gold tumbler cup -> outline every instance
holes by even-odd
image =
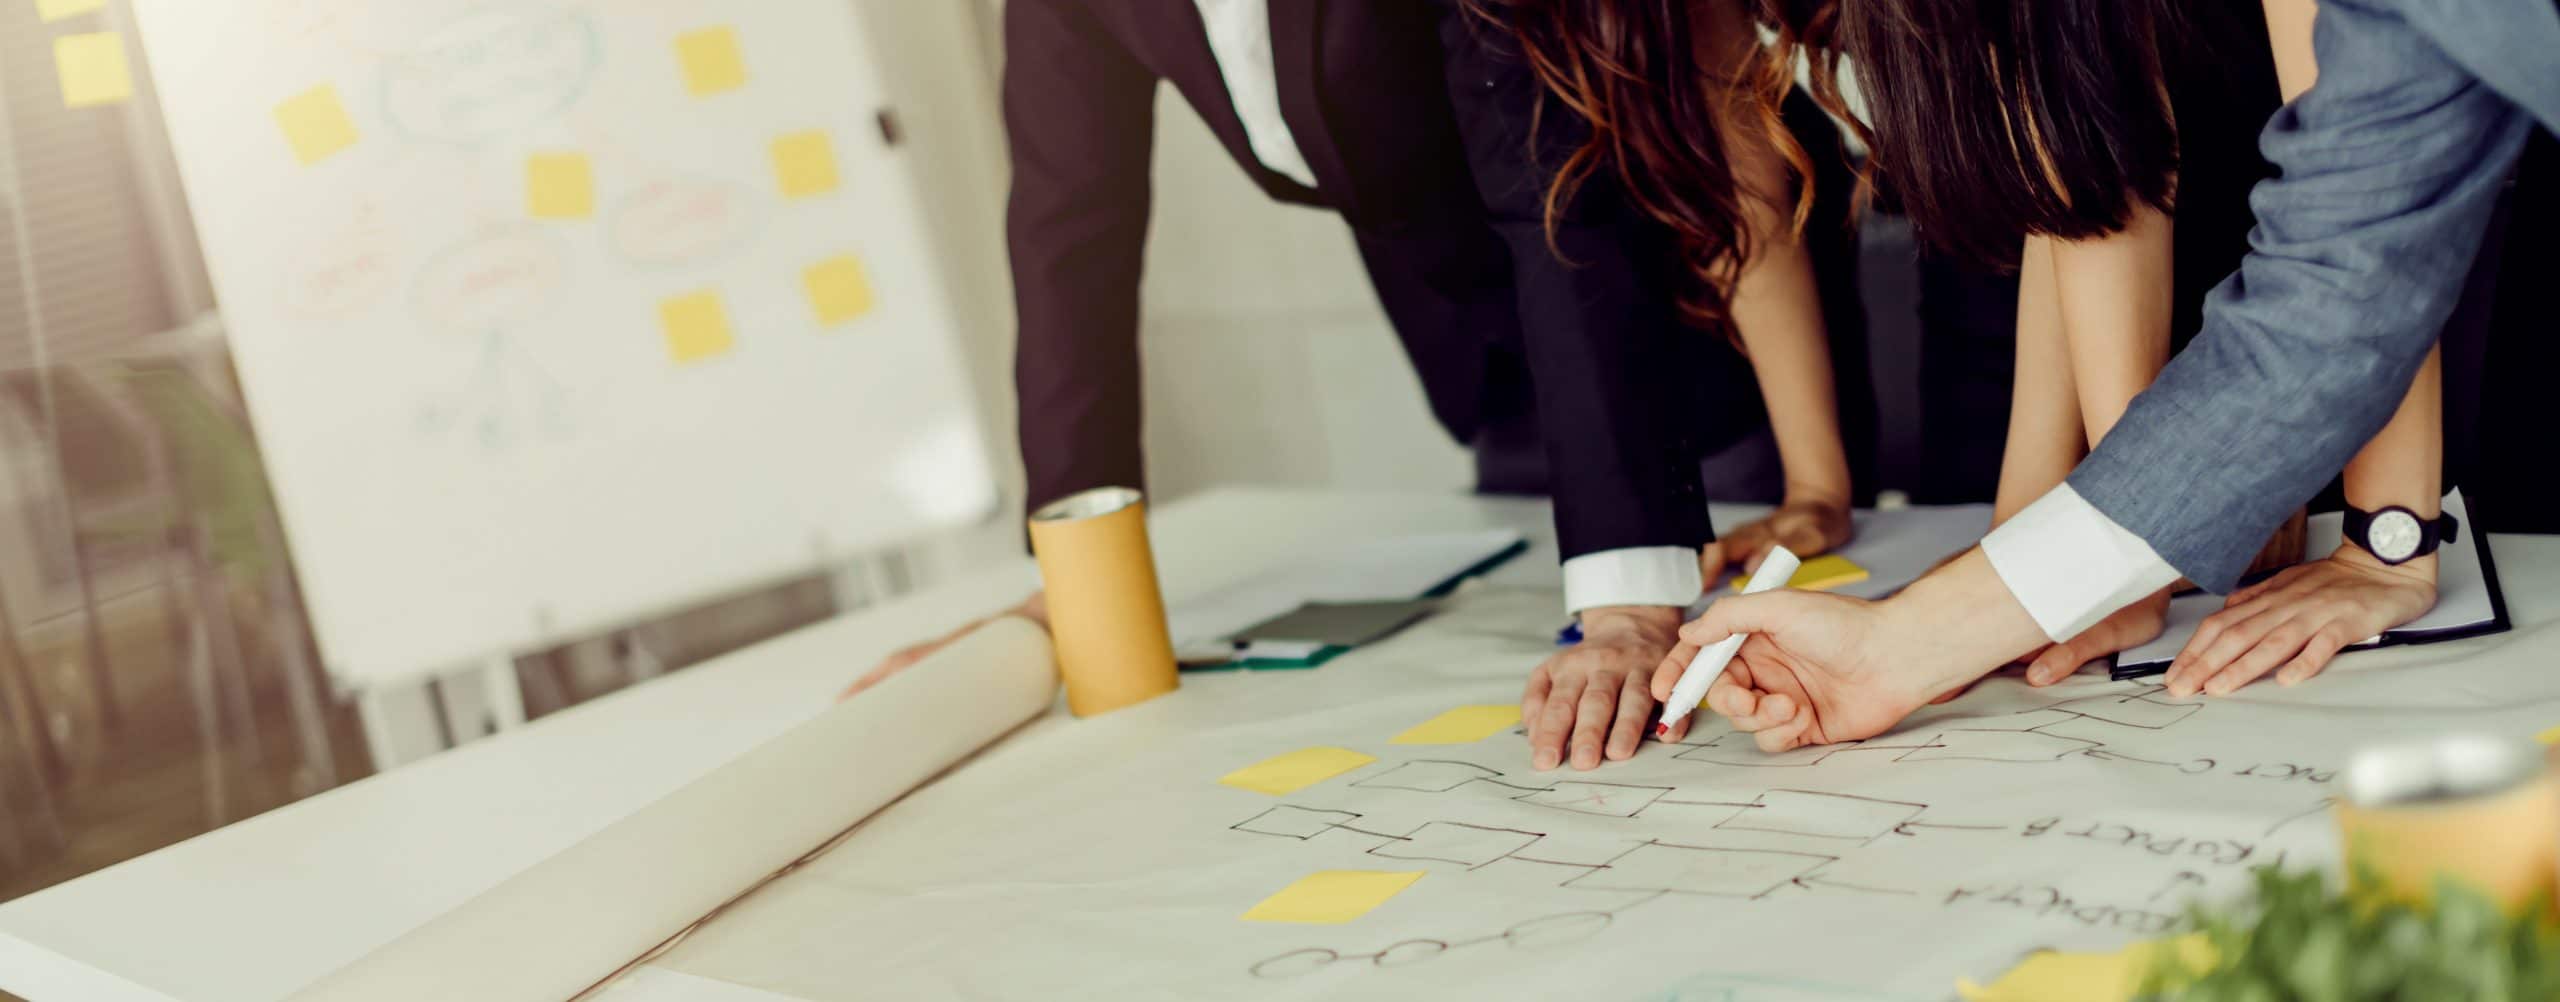
[[[2468,885],[2513,912],[2538,898],[2547,904],[2560,873],[2560,784],[2531,743],[2479,735],[2457,735],[2431,740],[2367,749],[2353,757],[2343,775],[2345,795],[2335,808],[2353,881],[2379,881],[2372,889],[2403,901],[2430,902],[2440,878]]]
[[[1136,489],[1107,486],[1081,492],[1051,503],[1030,514],[1029,534],[1043,580],[1055,649],[1071,712],[1086,717],[1133,705],[1177,689],[1180,680],[1145,525],[1143,496]]]

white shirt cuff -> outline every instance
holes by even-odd
[[[1568,559],[1562,565],[1567,612],[1572,615],[1595,607],[1627,605],[1687,607],[1699,598],[1703,589],[1697,551],[1682,546],[1627,548],[1590,553]]]
[[[2064,483],[2046,494],[1984,538],[1981,547],[2005,585],[2052,641],[2061,642],[2077,636],[2116,611],[2175,581],[2179,575],[2144,540],[2112,521]]]

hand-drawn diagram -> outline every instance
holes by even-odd
[[[538,5],[486,6],[451,23],[383,64],[381,100],[389,121],[406,135],[468,147],[510,136],[559,114],[582,97],[601,64],[601,41],[590,14],[566,8]]]
[[[413,293],[419,315],[437,328],[468,340],[476,355],[463,386],[422,406],[418,421],[421,430],[437,435],[467,421],[483,447],[501,447],[527,427],[555,437],[567,431],[566,390],[520,341],[566,289],[570,279],[568,252],[558,239],[533,223],[517,223],[493,228],[431,259],[419,272]]]
[[[1800,783],[1734,791],[1732,777],[1813,777],[1810,771],[1862,762],[1939,770],[1959,763],[2026,764],[2081,760],[2198,775],[2319,785],[2331,781],[2331,771],[2290,764],[2227,765],[2210,758],[2169,761],[2129,755],[2117,742],[2162,732],[2201,712],[2202,703],[2170,701],[2160,686],[2140,686],[2006,714],[1946,721],[1873,740],[1764,756],[1738,734],[1716,734],[1669,757],[1719,771],[1712,793],[1676,781],[1606,782],[1580,774],[1520,776],[1461,758],[1424,758],[1370,764],[1341,784],[1375,806],[1381,796],[1432,806],[1497,801],[1555,813],[1558,825],[1655,821],[1655,827],[1628,830],[1613,849],[1594,851],[1587,837],[1567,849],[1536,823],[1493,824],[1450,816],[1383,826],[1345,803],[1291,803],[1269,807],[1230,826],[1234,832],[1357,850],[1381,860],[1454,867],[1464,872],[1527,867],[1555,872],[1555,888],[1596,897],[1592,907],[1535,917],[1498,932],[1444,939],[1408,939],[1376,948],[1307,947],[1270,957],[1250,968],[1257,979],[1292,978],[1346,962],[1393,968],[1470,947],[1558,945],[1595,935],[1623,912],[1652,902],[1692,898],[1747,902],[1804,893],[1872,895],[1951,909],[1992,909],[2085,928],[2151,934],[2175,927],[2180,902],[2161,899],[2205,884],[2204,872],[2231,873],[2264,860],[2260,843],[2274,834],[2159,830],[2095,816],[2007,820],[1939,816],[1924,802],[1815,790]],[[2128,853],[2188,867],[2148,900],[2114,900],[2032,880],[1904,887],[1856,876],[1855,859],[1874,845],[1914,838],[2028,839],[2075,847],[2073,853]],[[1678,987],[1676,998],[1804,999],[1869,997],[1816,985],[1698,982]]]

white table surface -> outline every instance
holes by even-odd
[[[1031,564],[1020,559],[871,609],[838,618],[534,722],[529,726],[275,811],[0,907],[0,987],[40,1002],[243,1002],[279,999],[822,710],[847,679],[889,649],[1012,602],[1033,585]],[[1529,535],[1533,549],[1494,573],[1499,584],[1554,587],[1555,557],[1544,502],[1437,495],[1392,495],[1255,489],[1214,492],[1168,505],[1153,524],[1165,591],[1175,601],[1240,579],[1326,541],[1396,533],[1510,526]],[[2560,620],[2560,538],[2499,536],[2492,546],[2519,631]],[[2463,642],[2471,646],[2553,641],[2521,633]],[[1067,723],[1053,716],[1009,740],[1024,741]],[[2359,655],[2371,658],[2423,658],[2440,647]],[[1719,524],[1732,524],[1738,510],[1719,512]]]

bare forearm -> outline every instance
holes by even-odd
[[[2174,223],[2164,212],[2148,206],[2138,208],[2123,231],[2090,240],[2052,242],[2058,305],[2087,444],[2094,446],[2111,429],[2134,398],[2154,381],[2169,357]]]
[[[2423,518],[2437,515],[2441,497],[2442,437],[2441,348],[2430,350],[2394,416],[2345,466],[2342,479],[2346,498],[2350,503],[2369,510],[2394,505],[2410,508]]]
[[[2050,237],[2028,237],[2022,250],[2012,405],[1992,518],[1995,528],[2062,481],[2085,452],[2078,402],[2068,351],[2063,338]]]

